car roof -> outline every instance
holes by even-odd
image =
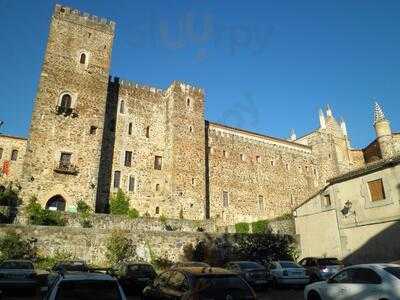
[[[395,267],[400,268],[400,265],[391,263],[372,263],[370,264],[360,264],[348,266],[346,269],[360,267],[369,268],[373,268],[382,269],[388,267]]]
[[[62,275],[64,281],[68,281],[85,280],[92,280],[97,281],[95,280],[106,281],[115,281],[116,279],[110,275],[101,273],[97,273],[93,272],[94,273],[86,272],[77,272],[71,271],[73,272],[67,272]]]
[[[222,268],[212,267],[180,267],[173,270],[176,271],[181,271],[181,272],[197,276],[202,275],[234,275],[236,274],[232,272]]]
[[[28,260],[20,260],[14,259],[16,260],[7,260],[3,261],[3,263],[7,262],[11,262],[26,263],[31,263],[32,265],[32,261]]]

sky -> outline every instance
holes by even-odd
[[[111,75],[164,89],[175,79],[205,89],[206,119],[286,139],[293,127],[299,137],[319,127],[318,109],[330,104],[336,117],[346,119],[351,142],[354,147],[364,147],[375,138],[373,126],[373,101],[377,98],[396,133],[400,131],[400,19],[400,1],[297,1],[272,1],[268,0],[238,1],[219,0],[107,1],[100,0],[91,1],[63,0],[62,4],[117,22],[112,58]],[[4,121],[2,133],[23,136],[28,135],[32,110],[45,49],[51,15],[56,1],[47,0],[33,1],[0,0],[0,120]]]

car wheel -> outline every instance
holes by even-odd
[[[317,292],[313,291],[312,291],[308,293],[307,300],[321,300],[321,298]]]

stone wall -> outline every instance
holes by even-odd
[[[241,222],[251,222],[262,219],[271,219],[289,212],[314,190],[317,182],[315,161],[310,147],[260,135],[244,132],[240,130],[217,124],[210,123],[208,137],[208,151],[210,194],[210,215],[218,220],[220,224],[231,225]],[[224,204],[223,195],[225,191],[228,199]]]
[[[27,140],[25,138],[21,138],[3,135],[0,134],[0,184],[5,184],[11,181],[14,182],[20,180],[22,173],[23,160],[25,155],[26,149]],[[17,151],[16,156],[12,157],[12,151]]]
[[[202,231],[212,233],[216,231],[215,223],[211,220],[200,220],[196,221],[180,219],[165,219],[163,220],[159,218],[142,218],[130,219],[126,216],[122,216],[106,214],[93,214],[88,219],[92,227],[101,230],[108,230],[119,229],[133,231],[167,231],[190,232],[197,232]],[[79,215],[75,213],[64,213],[64,217],[67,222],[66,227],[82,227],[80,223]],[[21,213],[19,213],[14,223],[18,225],[28,225],[28,219]]]

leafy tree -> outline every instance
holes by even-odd
[[[136,253],[136,247],[131,239],[127,236],[125,232],[121,230],[113,230],[108,238],[106,242],[106,257],[108,261],[111,266],[115,266],[128,261],[134,257]]]
[[[244,223],[239,223],[235,224],[235,227],[236,233],[249,233],[250,227],[248,223],[246,223],[242,222]]]
[[[33,248],[29,240],[25,240],[18,234],[14,232],[10,232],[0,238],[0,260],[3,261],[9,259],[21,259],[26,258],[31,256]]]
[[[66,221],[61,212],[56,211],[52,211],[41,208],[43,207],[37,202],[37,198],[34,196],[32,196],[29,201],[29,203],[26,207],[26,211],[28,218],[29,224],[33,225],[52,226],[66,226]]]
[[[120,188],[117,193],[112,196],[110,202],[110,210],[111,214],[118,215],[127,215],[129,211],[129,199]]]

